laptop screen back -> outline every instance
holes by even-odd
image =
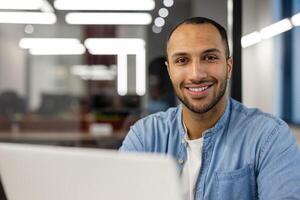
[[[120,153],[114,151],[91,149],[45,146],[17,144],[8,144],[0,143],[0,175],[4,189],[9,200],[112,200],[181,200],[178,174],[174,161],[168,157],[160,155],[141,154],[131,153]]]

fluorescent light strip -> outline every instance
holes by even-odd
[[[136,91],[137,95],[142,96],[146,93],[146,63],[145,50],[141,51],[136,56]]]
[[[54,13],[50,13],[34,12],[0,12],[0,23],[20,24],[55,24],[56,22],[56,17]]]
[[[76,66],[72,66],[71,70],[72,74],[79,76],[83,79],[88,80],[114,80],[116,76],[116,72],[113,70],[104,65],[90,65],[92,66],[84,65],[74,65]]]
[[[37,10],[41,8],[42,6],[42,0],[1,0],[0,7],[0,9],[6,9],[11,10],[9,9],[16,10]]]
[[[29,49],[30,54],[35,55],[80,55],[84,54],[86,50],[85,49],[83,45],[80,45],[76,46],[62,48],[61,47],[59,48],[35,48]]]
[[[41,0],[42,2],[42,6],[41,4],[40,10],[43,12],[54,12],[54,10],[50,3],[46,0]]]
[[[113,81],[115,78],[109,75],[94,76],[94,75],[92,76],[80,76],[81,79],[86,80],[101,81]]]
[[[287,18],[275,23],[260,30],[260,32],[257,32],[257,31],[247,35],[243,36],[241,40],[242,47],[245,48],[255,44],[259,42],[264,39],[267,39],[282,33],[289,30],[293,28],[293,26],[299,26],[300,24],[300,13],[297,14],[291,17],[291,19],[287,19]]]
[[[141,11],[141,10],[148,11],[153,10],[155,7],[155,1],[153,0],[108,0],[110,1],[104,0],[55,0],[54,3],[55,8],[59,10],[120,10],[120,11],[124,10]]]
[[[29,49],[29,52],[33,55],[79,55],[84,54],[86,50],[84,46],[80,43],[80,40],[72,38],[24,38],[19,41],[19,46],[24,49]]]
[[[67,46],[75,46],[79,44],[81,44],[80,40],[73,38],[22,38],[19,43],[19,45],[20,47],[25,49],[36,48],[41,48],[46,47],[51,48]]]
[[[117,91],[120,96],[123,96],[127,94],[127,55],[125,54],[119,54],[117,57]]]
[[[260,33],[256,31],[256,32],[251,33],[246,35],[242,37],[241,42],[243,48],[245,48],[249,46],[253,45],[261,41],[262,39]]]
[[[66,22],[69,24],[83,24],[81,25],[87,24],[118,25],[146,25],[151,23],[152,22],[152,18],[150,14],[146,13],[85,13],[76,12],[72,13],[68,13],[65,18]]]
[[[264,28],[260,31],[261,35],[262,38],[264,39],[269,38],[284,32],[289,30],[293,27],[290,20],[288,19],[284,19],[282,20]]]
[[[144,50],[145,46],[145,41],[141,39],[135,38],[87,38],[84,43],[85,45],[88,49],[91,54],[111,55],[116,54],[136,54],[139,52]]]
[[[297,14],[291,17],[292,24],[295,26],[300,26],[300,13]]]
[[[118,74],[118,95],[127,95],[127,56],[135,54],[136,58],[136,93],[141,96],[145,94],[146,90],[146,64],[145,45],[145,41],[141,39],[135,38],[89,38],[85,40],[84,44],[91,54],[102,55],[118,55],[118,64],[117,68]]]

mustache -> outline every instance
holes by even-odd
[[[188,82],[183,82],[179,85],[182,86],[188,86],[194,84],[198,84],[196,85],[200,84],[198,85],[202,84],[209,83],[214,83],[217,81],[213,79],[202,79],[200,80],[192,80]]]

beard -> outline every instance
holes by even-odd
[[[213,94],[213,99],[208,103],[200,106],[194,105],[188,100],[188,98],[183,95],[182,96],[182,97],[180,96],[178,91],[175,90],[177,96],[180,101],[190,110],[195,113],[199,114],[203,114],[209,111],[215,107],[225,94],[227,86],[227,74],[224,79],[222,81],[220,86],[220,90],[215,94]]]

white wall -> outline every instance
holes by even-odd
[[[275,39],[267,39],[260,43],[243,49],[242,56],[242,77],[243,81],[242,85],[243,93],[243,103],[251,107],[257,107],[266,112],[277,114],[276,105],[276,78],[275,52],[274,53],[275,45]],[[273,18],[273,0],[250,0],[252,1],[243,0],[243,35],[259,30],[264,27],[273,23],[272,16]]]
[[[70,70],[73,65],[78,65],[82,64],[82,60],[81,56],[72,55],[66,56],[60,56],[62,55],[54,56],[37,56],[29,55],[29,60],[28,64],[30,67],[30,97],[29,101],[31,109],[36,109],[39,107],[42,93],[62,94],[66,94],[79,95],[83,93],[83,85],[82,80],[70,74]],[[60,22],[61,24],[52,25],[48,26],[39,26],[31,37],[55,37],[76,38],[81,39],[81,30],[79,26],[68,26],[62,22]]]
[[[280,80],[279,70],[277,69],[280,58],[276,57],[275,51],[281,46],[275,41],[279,39],[277,36],[247,48],[243,49],[242,59],[243,73],[243,100],[245,104],[251,107],[257,107],[264,111],[274,114],[278,116],[280,113],[277,106],[280,100],[279,91],[277,87]],[[262,28],[273,23],[274,10],[273,0],[250,0],[252,1],[243,0],[243,34],[247,34]],[[300,147],[300,128],[297,126],[290,126],[299,145]]]
[[[24,56],[24,52],[18,47],[18,43],[19,39],[23,34],[23,26],[1,25],[0,28],[0,93],[7,90],[11,90],[15,91],[20,95],[25,96],[25,84],[26,82],[25,77],[26,67],[25,62],[26,64],[26,59]]]
[[[33,56],[29,54],[27,50],[21,49],[18,44],[21,38],[26,37],[66,37],[81,38],[81,30],[79,26],[68,26],[64,23],[53,25],[35,25],[33,34],[26,34],[24,31],[24,25],[0,25],[0,92],[7,90],[11,90],[15,91],[19,94],[28,99],[30,108],[35,109],[39,107],[41,94],[44,92],[53,93],[66,93],[75,95],[79,95],[83,93],[83,86],[82,81],[74,76],[70,75],[70,67],[73,65],[82,63],[80,56]]]

